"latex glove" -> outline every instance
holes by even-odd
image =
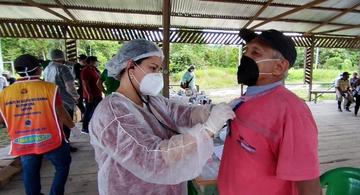
[[[220,104],[215,105],[210,113],[210,115],[208,119],[204,124],[207,130],[211,131],[214,134],[216,134],[224,125],[227,120],[235,118],[235,114],[232,109],[228,104],[224,103],[220,103]]]

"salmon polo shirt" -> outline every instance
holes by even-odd
[[[282,85],[278,86],[249,98],[235,110],[236,118],[231,121],[231,127],[230,134],[226,139],[218,177],[218,187],[221,195],[298,195],[296,181],[308,180],[316,178],[320,175],[318,156],[318,132],[315,122],[309,109],[305,103]]]

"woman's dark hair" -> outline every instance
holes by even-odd
[[[145,60],[149,58],[150,57],[144,57],[146,58],[139,59],[135,61],[134,62],[138,65],[139,65]]]
[[[15,59],[14,63],[14,67],[17,73],[22,77],[26,76],[26,74],[24,73],[19,73],[22,72],[28,71],[28,75],[30,76],[34,76],[38,74],[36,67],[40,68],[40,63],[43,62],[34,56],[29,54],[24,54]]]
[[[150,57],[146,57],[144,58],[139,59],[135,61],[134,61],[136,65],[140,65],[143,61],[149,58]],[[125,71],[127,69],[124,69],[120,72],[119,77],[120,78]]]

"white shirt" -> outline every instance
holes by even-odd
[[[6,78],[4,76],[0,76],[0,91],[1,91],[6,87],[9,85]]]

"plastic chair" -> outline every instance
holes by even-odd
[[[328,171],[321,175],[320,180],[322,188],[326,188],[326,195],[360,195],[360,169],[358,168],[346,167],[342,167],[340,168],[336,168]]]

